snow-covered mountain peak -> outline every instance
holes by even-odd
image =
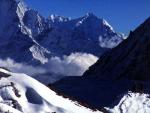
[[[38,35],[46,29],[47,29],[48,25],[46,23],[46,19],[38,13],[38,11],[32,9],[28,9],[25,13],[25,14],[23,18],[23,22],[26,27],[31,30],[33,38],[34,37],[36,37]]]
[[[2,47],[4,48],[0,51],[2,52],[3,51],[7,52],[4,54],[0,54],[5,58],[9,58],[7,57],[14,58],[16,57],[16,55],[12,55],[13,52],[19,52],[24,56],[25,53],[28,53],[26,56],[26,58],[29,58],[29,56],[31,61],[32,59],[31,55],[32,56],[31,52],[29,53],[29,49],[32,45],[38,43],[36,42],[38,41],[34,40],[35,36],[39,35],[43,30],[47,29],[46,23],[44,18],[36,11],[28,8],[27,7],[22,0],[0,0],[0,26],[1,24],[0,31],[0,38],[1,40],[0,45],[4,46]],[[19,54],[17,60],[23,59],[22,58],[21,54]],[[25,63],[25,58],[24,60]]]
[[[54,14],[53,14],[51,15],[47,18],[47,22],[49,26],[49,28],[54,28],[52,27],[56,28],[60,28],[60,27],[64,29],[65,28],[67,27],[63,24],[70,21],[72,19],[65,17]]]
[[[23,17],[25,12],[26,12],[27,8],[24,2],[22,1],[24,0],[1,0],[0,2],[0,6],[1,6],[0,10],[4,11],[2,12],[11,11],[12,13],[16,13],[20,20],[21,18],[21,21]]]
[[[29,9],[22,0],[1,0],[0,3],[0,23],[2,27],[1,26],[0,33],[0,37],[12,37],[13,33],[14,33],[18,30],[22,30],[20,31],[25,34],[30,35],[30,37],[35,36],[42,32],[45,27],[46,29],[46,23],[44,18],[35,10]],[[9,35],[10,36],[6,35],[5,31],[6,29],[8,33],[9,31]]]
[[[17,4],[18,4],[16,13],[17,13],[19,17],[21,20],[22,21],[24,15],[28,8],[26,7],[25,3],[21,0],[17,0]]]
[[[90,12],[85,15],[85,16],[89,18],[92,17],[96,17],[97,19],[97,17],[94,13]]]
[[[99,56],[103,50],[104,49],[108,48],[112,48],[118,45],[123,39],[123,37],[114,31],[112,27],[104,20],[98,17],[91,13],[89,13],[79,18],[71,19],[63,17],[56,15],[51,15],[47,20],[50,28],[52,28],[53,29],[49,31],[51,32],[46,32],[47,38],[41,38],[46,40],[42,41],[42,45],[48,45],[45,47],[50,48],[51,48],[52,53],[62,56],[60,53],[63,53],[63,55],[68,55],[75,51],[76,52],[82,52],[91,53]],[[96,48],[93,52],[93,49],[92,48]],[[84,43],[82,46],[81,42]],[[96,51],[101,51],[97,53],[96,52]],[[86,44],[87,47],[85,47]]]
[[[149,69],[150,71],[149,63],[150,59],[149,57],[150,53],[149,48],[150,50],[150,19],[149,17],[146,21],[133,31],[130,32],[130,34],[126,40],[122,42],[119,46],[114,49],[100,58],[104,60],[98,60],[98,62],[93,66],[85,73],[85,76],[88,72],[88,76],[92,76],[91,75],[99,78],[100,79],[112,80],[117,79],[123,79],[138,80],[145,81],[150,80],[150,74]]]
[[[114,32],[113,27],[104,19],[102,19],[102,21],[103,25],[108,26],[110,29],[111,30]]]
[[[18,62],[28,63],[32,65],[41,64],[45,64],[49,62],[51,57],[54,56],[62,57],[65,55],[69,56],[73,53],[85,53],[92,54],[96,56],[99,56],[109,49],[114,47],[120,43],[123,40],[121,36],[114,32],[107,26],[103,24],[103,20],[95,16],[94,14],[90,13],[84,16],[75,19],[71,19],[64,17],[56,15],[52,15],[48,18],[45,18],[36,11],[25,6],[23,2],[19,0],[0,0],[0,37],[1,41],[0,44],[2,49],[0,51],[0,58],[4,58],[7,59],[8,57]],[[19,56],[18,53],[22,53]]]
[[[65,17],[54,14],[53,14],[51,15],[47,18],[47,21],[49,25],[49,27],[57,27],[64,26],[62,25],[70,20],[72,19]]]
[[[53,14],[51,15],[50,15],[48,19],[52,21],[53,22],[65,22],[70,20],[71,19],[66,17],[55,15],[57,14]]]
[[[77,24],[75,25],[78,26],[82,24],[86,24],[86,26],[93,25],[91,26],[95,26],[98,27],[96,26],[102,27],[100,28],[106,30],[104,29],[109,29],[107,30],[115,33],[114,29],[113,28],[105,19],[97,17],[97,16],[92,13],[87,13],[86,15],[80,18],[76,19],[77,20],[78,20]]]
[[[83,19],[86,19],[87,21],[94,20],[98,21],[99,19],[99,24],[101,24],[105,26],[108,26],[112,31],[113,29],[113,28],[105,19],[101,18],[100,18],[93,13],[87,13],[84,17],[83,15]]]
[[[95,26],[97,24],[99,24],[101,23],[98,18],[97,16],[96,16],[92,13],[87,13],[87,14],[79,18],[75,19],[73,19],[73,22],[76,22],[76,25],[74,26],[78,27],[81,26],[85,24],[87,25],[92,24]],[[99,22],[100,23],[97,22],[98,20]],[[95,23],[96,23],[96,24],[95,24]]]
[[[5,40],[10,38],[16,31],[18,31],[19,28],[17,27],[22,26],[23,26],[22,20],[25,12],[26,12],[27,9],[23,2],[16,0],[18,1],[14,0],[0,0],[0,26],[1,24],[0,32],[0,36],[1,38],[5,38]],[[7,35],[6,33],[7,31]]]
[[[87,13],[87,14],[80,18],[79,17],[79,21],[81,19],[86,21],[99,20],[103,20],[101,19],[94,14],[92,13]]]

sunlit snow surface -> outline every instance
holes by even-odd
[[[6,78],[1,78],[0,83],[0,113],[8,112],[9,111],[13,113],[50,113],[54,112],[59,113],[102,113],[99,111],[93,111],[88,108],[84,107],[76,102],[71,101],[67,98],[63,98],[62,96],[58,96],[56,93],[37,81],[27,75],[14,73],[8,71],[0,68],[0,73],[11,75],[10,77]],[[134,93],[129,92],[125,94],[122,95],[124,95],[118,104],[111,108],[104,108],[109,111],[107,112],[114,113],[149,113],[150,111],[150,99],[148,94],[144,94]],[[114,104],[116,103],[114,100]]]
[[[111,113],[150,113],[150,95],[146,94],[132,93],[130,92],[125,95],[124,96],[120,101],[118,105],[117,105],[113,108],[110,109],[108,108]]]
[[[100,113],[100,111],[93,111],[88,108],[82,106],[77,103],[70,100],[57,95],[56,93],[40,83],[39,82],[24,74],[22,74],[12,73],[3,69],[0,69],[0,73],[1,72],[11,75],[13,75],[8,78],[2,78],[0,81],[0,107],[2,111],[10,111],[14,113],[21,113],[19,112],[28,113],[52,113],[50,112],[63,113]],[[14,90],[12,86],[9,85],[13,84],[10,82],[13,82],[15,87],[18,91],[18,93],[20,96],[21,97],[17,97],[16,93],[14,93]],[[16,110],[15,108],[12,107],[11,100],[15,100],[18,102],[17,106]],[[17,109],[20,105],[22,107],[19,109]],[[10,103],[9,105],[7,102],[7,101]]]

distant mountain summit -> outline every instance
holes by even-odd
[[[0,26],[1,24],[0,31],[0,60],[6,61],[6,66],[16,71],[21,70],[13,67],[19,68],[20,67],[13,64],[11,68],[6,60],[9,58],[15,63],[20,63],[29,66],[39,67],[43,70],[39,77],[39,73],[33,76],[40,81],[45,81],[51,79],[58,80],[58,76],[62,76],[71,75],[81,75],[86,69],[97,61],[97,58],[107,51],[115,47],[124,40],[124,36],[123,36],[118,33],[111,27],[106,20],[99,18],[93,14],[89,13],[79,18],[73,19],[61,16],[56,15],[52,15],[47,18],[43,17],[39,12],[30,8],[21,0],[0,0]],[[81,61],[82,57],[86,57],[84,61],[81,66]],[[64,65],[68,70],[64,69]],[[59,67],[59,70],[54,68]],[[29,74],[28,71],[24,73]],[[73,72],[72,70],[78,70]]]
[[[44,63],[48,62],[49,57],[54,56],[58,56],[69,55],[74,52],[79,52],[90,53],[98,56],[105,52],[107,49],[112,48],[118,45],[123,39],[121,35],[116,33],[108,23],[104,20],[97,17],[93,14],[88,14],[80,18],[75,19],[71,19],[55,15],[51,15],[48,19],[45,18],[36,11],[27,7],[21,0],[0,0],[0,26],[1,24],[0,32],[0,36],[1,40],[0,45],[1,48],[0,55],[1,58],[5,58],[10,57],[16,61],[28,63],[26,61],[30,62],[30,64],[34,64],[36,60],[38,62]],[[19,51],[20,55],[16,55]],[[26,55],[26,57],[22,56]]]
[[[108,53],[103,55],[98,62],[87,71],[84,75],[86,77],[97,77],[101,79],[113,80],[126,78],[136,80],[149,80],[150,78],[150,68],[149,63],[150,65],[150,60],[149,55],[150,57],[150,50],[149,52],[150,46],[150,18],[148,18],[145,22],[138,27],[135,31],[131,31],[129,37],[124,41],[117,47],[113,49]]]
[[[99,18],[92,13],[88,13],[84,16],[76,19],[71,19],[63,17],[57,16],[53,16],[52,20],[50,20],[50,22],[53,21],[53,22],[54,23],[50,26],[58,27],[67,30],[72,30],[72,32],[74,32],[78,34],[82,34],[83,36],[83,37],[87,37],[87,39],[97,42],[98,42],[100,47],[105,48],[112,48],[119,44],[123,39],[123,36],[120,34],[116,33],[111,25],[109,25],[107,21],[103,19]],[[77,35],[76,37],[81,37]],[[58,21],[57,19],[58,19],[60,20]],[[57,21],[55,21],[53,20],[57,20]]]
[[[0,31],[0,36],[1,38],[5,38],[4,42],[7,38],[8,39],[14,34],[19,30],[17,29],[21,29],[22,31],[22,32],[26,33],[24,32],[28,33],[24,30],[26,29],[21,25],[23,25],[22,21],[24,14],[26,11],[27,10],[23,3],[15,0],[1,0],[0,3],[0,22],[1,26]]]
[[[99,60],[84,73],[82,77],[67,77],[60,80],[56,82],[53,85],[49,84],[58,92],[68,96],[87,103],[98,108],[101,107],[110,107],[115,106],[116,110],[118,102],[120,104],[117,111],[113,110],[111,111],[114,112],[122,112],[127,111],[127,113],[133,112],[132,111],[132,106],[135,101],[136,100],[136,103],[142,103],[141,105],[145,105],[142,102],[135,99],[130,101],[131,102],[125,100],[131,97],[130,93],[128,96],[128,94],[130,90],[133,94],[135,98],[138,97],[138,94],[142,95],[144,93],[149,95],[150,93],[150,58],[150,18],[147,19],[147,20],[136,29],[133,31],[131,31],[129,37],[125,40],[121,42],[118,46],[107,52],[102,55]],[[135,108],[135,106],[134,105],[134,110],[140,111],[139,109]],[[123,108],[122,104],[123,105],[128,106],[128,107]],[[131,103],[133,104],[128,104]]]
[[[42,47],[38,44],[34,38],[34,36],[38,35],[46,28],[42,26],[46,25],[43,23],[44,20],[37,12],[26,7],[22,1],[18,0],[1,0],[0,3],[0,26],[1,24],[0,33],[0,40],[1,38],[0,46],[1,48],[0,53],[0,57],[4,59],[8,58],[8,57],[18,62],[31,63],[32,61],[36,61],[37,59],[33,60],[33,52],[31,52],[29,48],[33,46],[31,45],[34,45],[39,48],[40,51],[43,51],[43,47]],[[43,62],[39,58],[38,61]]]
[[[52,29],[49,31],[45,33],[47,34],[45,37],[44,33],[42,36],[38,37],[38,39],[44,39],[39,43],[46,48],[54,54],[58,56],[67,55],[68,55],[73,52],[81,52],[90,53],[95,55],[98,56],[102,55],[105,51],[112,48],[116,46],[122,41],[124,40],[124,39],[123,35],[120,34],[115,32],[111,26],[110,26],[106,20],[99,18],[93,14],[89,13],[84,16],[76,19],[71,19],[59,16],[53,15],[51,15],[47,20]]]

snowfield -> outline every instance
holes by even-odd
[[[0,80],[0,113],[5,113],[9,112],[14,113],[103,113],[100,111],[94,111],[81,105],[77,102],[74,102],[68,99],[58,95],[53,91],[36,80],[25,74],[12,73],[4,69],[0,68],[0,76],[3,75],[3,76]],[[129,93],[125,94],[124,94],[123,98],[120,100],[118,104],[116,104],[118,100],[114,101],[114,103],[111,108],[105,108],[108,112],[109,113],[149,113],[150,111],[150,99],[148,94],[143,94],[127,92]]]
[[[119,104],[114,107],[114,108],[108,110],[112,113],[150,113],[150,95],[146,94],[132,93],[130,92],[124,96],[119,103]]]
[[[2,72],[6,74],[11,75],[9,78],[1,78],[0,83],[0,109],[2,112],[10,111],[14,113],[54,113],[52,112],[61,113],[102,113],[99,111],[93,111],[88,108],[82,106],[77,103],[70,100],[57,95],[54,91],[50,90],[50,89],[32,78],[27,75],[23,74],[12,73],[6,70],[2,69],[0,69],[0,72]]]

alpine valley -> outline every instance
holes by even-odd
[[[0,113],[150,113],[150,51],[149,53],[150,45],[150,18],[149,18],[135,30],[130,32],[129,36],[127,38],[125,35],[114,30],[112,26],[104,19],[98,17],[92,13],[88,13],[81,17],[73,19],[53,14],[47,17],[42,16],[38,11],[30,8],[25,4],[23,0],[0,0],[0,78]]]

